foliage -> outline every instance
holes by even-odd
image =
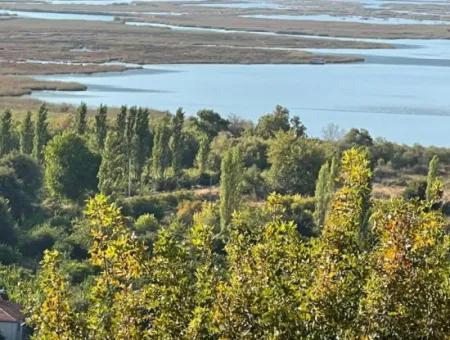
[[[97,186],[97,174],[99,167],[99,160],[97,156],[88,149],[84,140],[74,134],[69,132],[54,137],[47,146],[45,152],[45,181],[46,187],[51,195],[72,199],[79,199],[87,192],[96,190]]]
[[[151,136],[149,128],[149,113],[147,109],[139,108],[137,112],[135,124],[135,129],[132,140],[132,151],[131,153],[132,161],[131,161],[134,168],[134,177],[136,181],[140,181],[144,166],[146,161],[149,156],[151,149]]]
[[[234,211],[238,209],[241,198],[243,166],[242,163],[242,156],[239,148],[235,147],[226,152],[222,160],[221,169],[220,192],[220,212],[222,232],[226,232],[226,229],[231,220],[232,214]]]
[[[379,239],[379,243],[370,255],[370,271],[364,288],[366,295],[361,301],[361,316],[364,335],[373,338],[384,338],[388,337],[421,339],[430,338],[446,338],[450,333],[450,325],[447,317],[450,312],[450,293],[448,280],[450,264],[448,253],[450,244],[449,237],[445,232],[445,222],[439,213],[429,210],[427,206],[413,201],[394,200],[379,203],[372,218],[374,231]]]
[[[34,137],[33,146],[33,157],[37,160],[39,164],[42,164],[44,160],[44,152],[45,146],[49,138],[47,118],[48,111],[44,103],[39,110],[37,119],[35,123]]]
[[[294,193],[306,194],[314,193],[314,185],[321,166],[325,158],[325,151],[321,144],[317,141],[304,138],[300,138],[292,131],[280,132],[276,133],[274,138],[269,142],[268,157],[268,161],[271,165],[268,175],[268,181],[273,190],[281,193],[296,194]]]
[[[29,156],[22,154],[12,153],[7,156],[1,159],[0,160],[0,166],[8,167],[13,170],[16,177],[20,186],[29,199],[34,201],[38,199],[41,189],[43,180],[41,170],[39,166],[34,159]]]
[[[167,122],[163,121],[156,126],[154,134],[154,142],[152,154],[152,174],[153,178],[159,180],[164,179],[168,165],[169,167],[170,161],[169,143],[170,139],[170,129]]]
[[[343,186],[336,194],[332,202],[331,209],[324,226],[322,236],[313,249],[315,268],[313,273],[314,281],[310,291],[311,305],[311,313],[315,315],[312,329],[313,333],[327,337],[332,336],[347,337],[352,335],[358,310],[358,304],[363,291],[364,265],[363,241],[362,236],[364,231],[367,215],[371,188],[370,184],[371,178],[370,163],[367,151],[353,148],[343,153],[340,179]]]
[[[196,155],[195,162],[199,173],[202,174],[206,171],[208,155],[210,150],[210,141],[206,134],[202,134],[199,138],[198,143],[199,141],[199,147],[198,151]]]
[[[329,205],[333,196],[335,188],[335,183],[337,175],[337,169],[336,160],[334,157],[331,162],[327,162],[321,167],[316,184],[315,199],[315,206],[314,217],[317,228],[321,229],[325,220]]]
[[[442,197],[442,182],[438,178],[438,172],[439,160],[437,156],[434,156],[430,162],[429,166],[429,170],[427,178],[426,199],[431,202],[435,202],[439,201]]]
[[[322,141],[306,136],[305,128],[298,117],[291,118],[287,109],[278,106],[274,113],[261,118],[257,127],[236,117],[227,120],[211,110],[200,111],[196,117],[185,117],[180,109],[177,114],[159,113],[136,107],[122,107],[111,124],[107,124],[106,108],[102,106],[94,120],[87,120],[81,136],[74,131],[62,133],[52,117],[48,129],[45,105],[35,121],[35,132],[30,113],[20,125],[10,119],[11,150],[0,159],[0,285],[3,298],[21,303],[36,338],[47,339],[306,339],[447,338],[450,333],[448,318],[450,306],[448,223],[439,209],[443,193],[435,155],[440,158],[442,175],[450,163],[450,152],[444,148],[399,145],[379,139],[373,140],[365,130],[353,130],[340,140]],[[427,183],[406,190],[407,199],[382,200],[377,190],[371,199],[372,166],[377,164],[375,183],[408,186],[408,179],[420,180],[426,173],[429,161],[429,200],[425,196]],[[97,179],[102,194],[89,199],[86,209],[82,199],[96,191]],[[330,157],[342,153],[343,159],[339,179],[336,161]],[[38,156],[48,141],[44,165]],[[47,191],[42,189],[42,171],[45,175]],[[102,151],[99,147],[99,131],[105,144]],[[26,155],[34,147],[35,160]],[[16,152],[19,135],[21,142],[21,153]]]
[[[12,129],[12,115],[10,110],[5,110],[0,116],[0,157],[10,152],[13,146]]]
[[[201,133],[207,134],[209,141],[213,138],[221,131],[227,130],[230,122],[223,118],[217,113],[211,110],[199,110],[195,119],[196,125]]]
[[[100,105],[100,106],[96,113],[94,118],[95,122],[94,128],[96,145],[99,150],[103,150],[106,137],[107,133],[107,107],[103,105]]]
[[[99,190],[106,195],[119,194],[124,195],[128,193],[129,175],[127,171],[128,167],[127,154],[127,149],[126,145],[123,141],[118,132],[112,131],[107,134],[104,150],[103,149],[102,158],[98,174]]]
[[[33,127],[32,116],[31,112],[27,112],[27,113],[24,119],[21,124],[20,131],[20,151],[22,154],[31,155],[33,151],[33,146],[34,132]]]
[[[172,165],[172,169],[175,176],[179,176],[181,170],[182,162],[182,154],[183,148],[182,150],[183,138],[183,133],[184,113],[180,107],[176,113],[172,120],[172,132],[169,144],[171,155]]]
[[[67,280],[60,271],[61,257],[57,251],[45,251],[43,259],[41,263],[42,267],[38,280],[41,294],[33,307],[32,314],[30,321],[34,326],[34,337],[37,339],[62,340],[67,339],[67,340],[76,338],[76,333],[77,321],[71,308],[69,303],[68,290],[68,284]]]
[[[86,104],[82,102],[78,108],[76,113],[75,122],[75,132],[79,135],[83,135],[86,133],[87,125],[87,106]]]
[[[92,288],[90,298],[92,303],[88,313],[88,325],[89,333],[95,338],[108,338],[117,337],[123,339],[141,339],[145,332],[141,319],[145,319],[145,315],[134,315],[139,312],[136,305],[143,297],[139,291],[134,289],[132,284],[133,280],[141,277],[145,268],[144,254],[145,248],[133,236],[127,228],[118,208],[113,204],[109,204],[106,197],[102,195],[98,195],[87,203],[86,213],[90,227],[90,232],[93,242],[89,252],[91,256],[90,260],[93,265],[99,268],[101,272]],[[123,327],[124,323],[128,326]]]
[[[8,200],[0,196],[0,243],[14,244],[15,238],[15,234],[14,225],[15,225],[10,209]],[[5,259],[1,256],[0,260],[4,263]]]

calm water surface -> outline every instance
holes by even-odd
[[[88,85],[88,90],[83,92],[55,92],[49,91],[33,92],[32,97],[50,102],[79,104],[82,100],[91,105],[107,104],[111,106],[128,105],[138,105],[172,111],[182,105],[189,114],[203,108],[212,108],[225,115],[234,114],[256,121],[261,114],[271,111],[276,104],[286,105],[292,112],[301,116],[311,135],[320,136],[322,128],[333,122],[344,128],[359,127],[367,128],[374,136],[380,136],[398,142],[411,144],[416,143],[450,146],[450,40],[392,40],[358,39],[369,41],[395,44],[399,49],[379,50],[310,50],[317,53],[339,53],[365,55],[368,59],[368,63],[347,65],[167,65],[145,66],[142,70],[92,75],[63,75],[39,77],[45,79],[79,82]],[[113,21],[113,16],[102,15],[25,12],[8,11],[12,14],[40,19],[61,20],[84,20]],[[148,23],[144,24],[127,22],[127,24],[148,25],[174,29],[211,31],[236,33],[240,31],[200,28],[192,28]],[[253,32],[262,35],[272,35],[277,33]],[[372,5],[383,3],[373,0]]]
[[[364,17],[360,16],[337,16],[324,14],[310,15],[270,15],[257,14],[253,15],[245,15],[242,17],[250,18],[265,19],[274,20],[272,19],[281,20],[287,20],[314,21],[337,22],[350,22],[383,25],[419,25],[417,24],[426,25],[450,25],[450,21],[438,20],[424,20],[405,18],[396,18],[392,17],[388,18]]]
[[[97,75],[53,76],[39,77],[43,79],[77,81],[88,85],[87,92],[35,92],[32,96],[49,102],[78,104],[82,100],[91,105],[105,104],[110,105],[138,105],[172,111],[182,105],[189,114],[203,108],[212,108],[225,115],[235,114],[248,119],[256,120],[262,114],[269,111],[278,103],[289,107],[293,113],[300,114],[312,135],[320,135],[322,128],[333,122],[344,128],[359,127],[367,128],[374,136],[381,136],[394,141],[411,144],[418,143],[450,146],[450,67],[435,67],[365,64],[348,65],[172,65],[146,66],[143,70]]]

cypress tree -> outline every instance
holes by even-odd
[[[33,150],[33,144],[34,134],[33,127],[32,116],[31,112],[28,112],[26,116],[21,125],[20,132],[20,150],[22,154],[26,154],[28,155],[32,154]]]
[[[76,133],[80,135],[84,135],[86,131],[87,123],[87,106],[83,101],[78,108],[77,111],[75,122],[75,127]]]
[[[158,179],[164,178],[165,172],[169,164],[170,159],[169,150],[168,146],[170,138],[170,129],[167,122],[162,122],[156,126],[154,134],[154,139],[152,153],[152,172],[153,178]]]
[[[4,111],[0,118],[0,157],[6,154],[11,151],[12,147],[12,118],[11,111],[9,110],[5,110],[7,111]]]
[[[44,159],[44,149],[48,139],[48,128],[47,117],[48,111],[44,103],[40,108],[38,113],[38,117],[35,124],[34,140],[33,147],[33,157],[37,160],[39,164],[42,164]]]
[[[98,175],[99,183],[99,189],[104,195],[119,194],[126,194],[127,192],[128,175],[127,168],[127,150],[122,138],[118,132],[114,132],[110,131],[107,135],[101,163]]]
[[[99,150],[103,150],[106,136],[107,132],[107,107],[104,105],[100,105],[100,106],[95,116],[95,131],[96,143]]]
[[[172,120],[172,134],[169,145],[171,153],[172,159],[172,167],[174,175],[177,176],[179,175],[181,169],[182,157],[182,150],[183,134],[182,130],[184,121],[184,113],[180,107],[176,113]]]
[[[231,221],[232,214],[238,207],[241,199],[243,168],[242,154],[238,148],[234,147],[226,152],[222,160],[221,167],[220,190],[220,215],[222,234]]]
[[[139,181],[141,177],[145,163],[150,152],[150,144],[151,137],[149,127],[149,114],[148,110],[139,108],[137,112],[136,120],[135,125],[135,129],[132,141],[132,161],[134,168],[134,176],[137,181]]]

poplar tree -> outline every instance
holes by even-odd
[[[354,329],[354,323],[358,314],[358,304],[363,292],[364,272],[362,230],[366,218],[370,200],[372,174],[370,168],[370,160],[367,150],[353,148],[344,152],[342,162],[340,178],[343,186],[336,194],[332,202],[330,211],[326,219],[320,240],[313,249],[315,268],[313,275],[313,283],[309,295],[311,300],[310,313],[315,316],[312,337],[348,337]]]
[[[178,176],[181,170],[182,156],[183,156],[182,152],[183,134],[182,130],[184,121],[184,113],[180,107],[176,113],[172,120],[172,135],[170,141],[170,145],[169,143],[171,153],[172,165],[173,172],[175,176]]]
[[[86,131],[87,123],[87,106],[83,101],[78,108],[77,110],[75,122],[75,130],[78,135],[84,135]]]
[[[124,138],[125,138],[125,134],[127,129],[127,110],[128,110],[126,106],[122,106],[116,118],[116,129],[119,137]]]
[[[34,137],[33,150],[33,156],[38,162],[38,163],[42,164],[44,159],[44,149],[49,137],[48,131],[48,127],[47,118],[48,111],[44,103],[39,110],[37,119],[35,125]]]
[[[127,148],[118,132],[110,131],[107,135],[101,163],[98,175],[99,183],[99,189],[104,195],[121,194],[126,194],[128,185],[127,158]]]
[[[136,107],[134,106],[132,107],[131,107],[126,118],[126,130],[125,132],[127,143],[130,147],[131,146],[133,139],[135,131],[135,126],[138,112]]]
[[[229,225],[233,212],[238,209],[241,197],[242,189],[243,166],[242,155],[238,147],[234,147],[226,152],[222,159],[221,167],[220,190],[220,216],[222,232],[225,232],[225,228]]]
[[[145,303],[142,289],[136,289],[135,281],[141,278],[145,273],[145,248],[130,231],[118,207],[114,204],[110,204],[105,196],[100,194],[89,200],[85,213],[87,217],[90,234],[92,241],[89,252],[91,256],[90,261],[100,272],[96,278],[91,290],[89,298],[91,303],[87,312],[87,322],[90,339],[143,339],[147,331],[147,321],[148,316],[144,307]]]
[[[96,144],[99,149],[99,150],[103,150],[106,136],[107,132],[107,107],[104,105],[100,105],[100,106],[95,116],[95,132]]]
[[[324,222],[329,202],[329,188],[328,188],[330,173],[330,167],[328,162],[324,163],[319,172],[318,178],[316,183],[315,196],[315,206],[314,217],[316,228],[320,230]]]
[[[316,183],[315,198],[315,205],[314,218],[316,227],[320,230],[323,225],[332,198],[334,193],[335,187],[335,182],[337,174],[337,167],[335,158],[333,158],[331,162],[324,163],[319,172],[318,179]]]
[[[208,156],[210,149],[210,142],[209,138],[206,134],[202,133],[198,139],[199,147],[198,151],[196,155],[195,162],[200,174],[203,174],[206,170]]]
[[[42,267],[38,277],[38,285],[40,289],[42,300],[35,301],[32,307],[32,312],[31,321],[34,326],[34,336],[38,339],[74,339],[80,336],[76,331],[78,320],[75,319],[75,314],[70,304],[69,285],[67,278],[63,276],[60,268],[62,262],[60,253],[56,250],[53,251],[45,250],[43,259],[41,263]]]
[[[28,155],[32,154],[33,150],[33,144],[34,134],[33,127],[32,116],[31,112],[27,112],[26,116],[21,125],[20,130],[20,150],[22,154],[26,154]]]
[[[149,113],[147,109],[138,108],[137,113],[134,132],[132,140],[132,153],[131,153],[134,172],[134,177],[136,181],[140,181],[144,166],[148,156],[150,154],[151,136],[149,128]]]
[[[3,113],[0,117],[0,157],[1,157],[8,153],[12,150],[12,117],[10,109],[3,112]]]
[[[442,193],[442,184],[438,177],[438,173],[439,161],[438,157],[435,155],[431,160],[429,164],[429,168],[427,178],[426,196],[426,200],[430,202],[434,202],[438,201],[441,197]]]
[[[152,153],[152,174],[154,179],[160,179],[164,178],[166,170],[169,164],[170,159],[169,148],[170,133],[170,129],[167,122],[163,121],[158,124],[155,130],[154,135],[154,139]]]

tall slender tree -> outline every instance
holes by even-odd
[[[207,134],[201,133],[198,139],[199,148],[196,155],[195,162],[198,170],[200,174],[204,173],[206,171],[208,156],[210,149],[210,140]]]
[[[429,169],[427,179],[426,196],[426,200],[432,202],[436,202],[441,198],[442,192],[442,184],[438,177],[439,158],[435,155],[431,160],[429,164]]]
[[[126,129],[125,133],[127,141],[127,144],[131,147],[135,131],[135,128],[138,111],[137,107],[134,106],[129,109],[128,115],[126,118]],[[130,151],[131,153],[131,148]]]
[[[170,135],[170,129],[167,121],[162,121],[156,126],[154,134],[154,139],[152,153],[152,172],[153,178],[158,179],[163,179],[168,166],[170,161],[169,145]]]
[[[128,162],[127,149],[126,145],[123,141],[118,132],[114,131],[108,132],[102,156],[102,159],[98,175],[99,183],[99,189],[104,195],[121,194],[126,194],[128,191],[128,179],[127,166]]]
[[[125,138],[125,136],[127,128],[127,112],[128,110],[126,106],[122,106],[116,118],[116,129],[118,134],[121,138]]]
[[[170,147],[172,163],[172,168],[175,176],[179,175],[181,168],[182,158],[183,154],[182,151],[183,135],[184,113],[182,109],[183,108],[179,108],[176,113],[172,120],[172,134],[169,145]]]
[[[242,190],[243,163],[241,151],[238,147],[234,147],[226,152],[222,160],[221,167],[220,190],[220,215],[222,234],[225,232],[225,229],[229,224],[231,220],[232,214],[238,207],[240,202]]]
[[[32,116],[31,112],[27,112],[26,116],[23,121],[20,128],[20,150],[22,154],[26,154],[28,155],[32,154],[33,150],[33,144],[34,134],[33,127]]]
[[[75,122],[75,130],[78,135],[84,135],[86,131],[87,125],[87,106],[83,101],[78,108],[76,113]]]
[[[0,157],[6,154],[12,150],[13,143],[12,134],[12,115],[10,110],[5,110],[0,117]]]
[[[311,333],[312,337],[344,337],[354,330],[354,323],[358,314],[358,304],[363,291],[364,259],[363,254],[362,229],[365,223],[370,200],[372,174],[370,168],[370,162],[367,150],[353,148],[344,152],[340,177],[343,185],[333,199],[330,212],[327,216],[320,240],[312,252],[318,256],[314,259],[316,264],[313,276],[313,284],[309,293],[311,300],[311,313],[316,316],[314,322],[314,333]]]
[[[36,301],[33,307],[33,313],[31,319],[32,323],[35,327],[34,337],[42,339],[72,339],[80,337],[76,330],[77,322],[75,318],[75,314],[70,304],[69,285],[67,278],[62,274],[61,267],[62,260],[59,252],[55,250],[53,251],[46,250],[43,259],[41,263],[42,267],[38,279],[38,284],[42,294],[42,301]]]
[[[315,198],[315,207],[314,216],[316,227],[320,230],[325,220],[328,209],[334,193],[335,187],[335,183],[337,174],[337,170],[336,161],[334,157],[331,162],[324,163],[319,172],[318,179],[316,183]]]
[[[100,105],[100,106],[95,116],[95,132],[96,144],[99,149],[99,150],[103,150],[107,132],[107,107],[104,105]]]
[[[140,181],[144,166],[150,152],[151,140],[151,136],[149,128],[149,113],[147,109],[139,108],[137,112],[134,135],[132,141],[132,160],[134,172],[135,181],[139,182]]]
[[[35,125],[34,137],[33,150],[33,156],[38,162],[38,163],[42,164],[44,160],[44,149],[49,137],[48,131],[48,127],[47,118],[48,111],[45,104],[42,104],[39,110],[37,119]]]

